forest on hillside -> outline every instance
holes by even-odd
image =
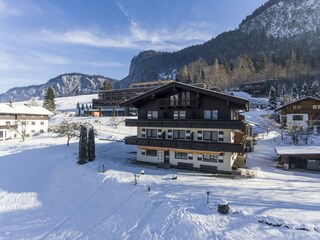
[[[237,84],[272,79],[277,79],[284,85],[291,85],[296,82],[299,87],[304,82],[311,83],[319,77],[319,69],[313,66],[311,62],[299,56],[293,49],[287,58],[288,59],[279,59],[276,52],[273,51],[269,56],[264,52],[262,50],[255,58],[245,54],[242,54],[232,61],[228,61],[226,58],[222,59],[216,58],[213,64],[209,64],[202,58],[183,66],[180,71],[176,74],[176,80],[187,83],[205,83],[208,87],[223,88],[227,88]]]

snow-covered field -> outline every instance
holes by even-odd
[[[66,138],[59,138],[51,133],[32,138],[27,138],[25,142],[14,140],[0,142],[0,239],[219,239],[320,239],[320,174],[294,171],[286,171],[273,167],[273,161],[275,154],[273,148],[279,144],[277,132],[272,132],[267,136],[262,137],[263,129],[256,129],[261,133],[258,144],[248,158],[248,167],[255,170],[257,175],[256,179],[234,179],[216,178],[209,174],[174,169],[164,170],[149,166],[131,164],[130,159],[135,157],[135,146],[127,146],[120,140],[127,135],[134,135],[136,130],[122,125],[117,128],[108,125],[109,118],[72,118],[78,121],[89,121],[96,126],[98,133],[96,140],[96,151],[97,159],[93,162],[83,165],[77,165],[78,144],[77,139],[73,139],[70,146],[66,147]],[[230,203],[231,213],[223,216],[217,212],[217,204],[224,199]],[[70,101],[57,99],[59,109],[72,109],[77,102],[86,102],[83,98],[70,105]],[[263,111],[256,111],[245,114],[249,120],[255,121]],[[59,122],[66,115],[62,114],[52,118],[51,125]],[[142,169],[146,173],[139,176],[137,186],[134,185],[134,174],[139,174]],[[103,173],[98,171],[103,163],[107,171]],[[206,202],[206,192],[209,191],[209,206]],[[279,227],[269,225],[264,222],[283,225]],[[172,180],[172,175],[178,175],[177,180]]]

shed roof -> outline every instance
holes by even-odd
[[[277,155],[314,155],[319,154],[320,156],[320,146],[290,146],[286,147],[275,147],[275,151]]]

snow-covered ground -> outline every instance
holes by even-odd
[[[280,145],[278,132],[273,131],[266,137],[260,129],[259,140],[254,152],[248,154],[248,166],[256,172],[257,177],[253,179],[234,179],[216,178],[209,174],[174,169],[164,170],[149,166],[131,164],[130,159],[135,157],[135,147],[126,145],[120,140],[127,135],[134,135],[136,130],[122,125],[117,128],[108,125],[109,118],[71,118],[72,120],[89,121],[97,128],[96,149],[97,160],[84,165],[77,165],[78,144],[77,139],[73,139],[70,146],[66,147],[66,138],[59,138],[51,133],[28,139],[24,142],[13,140],[0,143],[0,239],[219,239],[320,239],[320,174],[294,171],[286,171],[273,167],[274,147]],[[222,215],[217,212],[217,204],[223,200],[228,200],[232,214]],[[246,113],[248,120],[257,121],[263,110]],[[52,119],[51,124],[55,124],[67,116],[60,114]],[[134,185],[134,174],[139,174],[142,169],[146,173],[139,176],[137,186]],[[71,109],[62,100],[58,108]],[[103,173],[98,170],[103,164],[107,170]],[[206,192],[209,191],[209,206],[206,202]],[[279,228],[265,223],[282,224]],[[177,180],[172,180],[172,175],[177,175]]]

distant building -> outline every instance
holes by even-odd
[[[244,121],[244,117],[238,113],[242,110],[248,110],[249,104],[247,100],[229,95],[181,83],[177,82],[172,82],[120,104],[125,107],[133,107],[138,109],[138,119],[126,119],[126,126],[137,126],[137,136],[128,137],[124,140],[126,144],[137,145],[137,161],[152,163],[160,166],[167,167],[173,166],[181,168],[192,169],[198,169],[211,172],[230,172],[238,166],[239,160],[244,164],[245,158],[242,154],[248,149],[252,149],[252,127]]]
[[[297,126],[307,127],[308,125],[313,127],[314,133],[320,133],[320,99],[309,96],[286,104],[274,110],[279,113],[280,117],[280,123],[288,127]]]
[[[111,116],[114,114],[118,116],[125,116],[136,115],[137,111],[135,108],[120,107],[120,103],[142,94],[158,87],[166,84],[172,82],[171,80],[161,80],[163,81],[146,82],[136,83],[132,83],[129,88],[123,89],[105,90],[101,90],[98,94],[98,99],[92,99],[92,108],[90,111],[92,116]]]
[[[254,97],[268,97],[269,95],[270,89],[272,85],[275,88],[277,97],[279,94],[279,89],[278,80],[263,80],[265,81],[253,82],[240,84],[233,87],[232,89],[238,91],[242,91],[247,93]]]
[[[28,105],[8,104],[0,104],[0,141],[4,140],[17,138],[21,136],[17,133],[19,132],[25,135],[30,136],[37,134],[43,133],[48,131],[48,124],[49,116],[53,114],[46,109],[42,107]]]

